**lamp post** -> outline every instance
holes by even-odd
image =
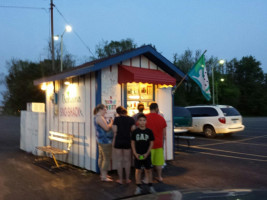
[[[72,31],[72,27],[68,25],[64,28],[66,29],[64,31],[61,35],[60,38],[61,38],[60,43],[60,48],[61,52],[60,59],[61,62],[59,63],[61,64],[60,69],[61,73],[63,70],[63,36],[65,33],[66,32],[70,32]],[[57,36],[54,36],[55,41],[56,40],[60,39],[59,38],[58,34]]]
[[[219,104],[218,99],[218,95],[220,87],[218,89],[218,83],[216,83],[216,98],[217,104]],[[221,77],[220,82],[224,82],[224,78],[222,78]]]
[[[214,78],[214,66],[215,68],[218,62],[219,64],[223,65],[225,61],[221,59],[222,60],[220,60],[213,65],[212,68],[212,93],[213,101],[213,105],[215,105],[215,94],[214,89],[215,91]]]

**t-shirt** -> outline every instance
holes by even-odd
[[[146,115],[147,119],[146,127],[152,130],[152,131],[154,135],[155,139],[153,147],[153,149],[160,148],[164,147],[163,146],[163,129],[167,127],[167,125],[165,119],[163,117],[156,113],[150,113]]]
[[[136,151],[137,154],[141,154],[141,155],[146,153],[150,145],[150,142],[153,141],[154,141],[154,137],[153,133],[150,129],[146,128],[145,130],[140,130],[142,129],[138,128],[134,130],[132,134],[131,140],[135,141],[135,145]]]
[[[134,119],[132,117],[126,116],[119,116],[114,119],[113,125],[116,125],[117,127],[117,134],[115,140],[115,148],[120,148],[124,149],[131,148],[130,142],[131,140],[131,128],[135,123]]]

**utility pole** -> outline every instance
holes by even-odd
[[[54,3],[53,5],[53,0],[50,1],[51,17],[51,44],[52,50],[51,48],[52,53],[51,51],[52,57],[52,70],[54,73],[55,69],[55,63],[54,48],[54,30],[53,26],[54,28],[53,23],[53,9]]]

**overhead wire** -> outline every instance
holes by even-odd
[[[94,58],[95,56],[92,52],[88,46],[79,35],[74,29],[73,31],[74,33],[79,39],[87,49],[92,55]],[[54,4],[54,7],[57,11],[59,14],[67,24],[70,24],[66,18],[64,16]]]
[[[0,5],[1,8],[8,8],[23,9],[30,9],[41,10],[39,9],[44,10],[47,12],[48,12],[48,9],[47,8],[37,7],[32,7],[18,6],[4,6]]]

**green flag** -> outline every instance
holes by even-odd
[[[210,90],[208,77],[206,69],[204,54],[203,54],[189,72],[188,74],[190,78],[194,80],[199,86],[201,89],[202,93],[204,96],[208,101],[211,99],[211,95]]]

